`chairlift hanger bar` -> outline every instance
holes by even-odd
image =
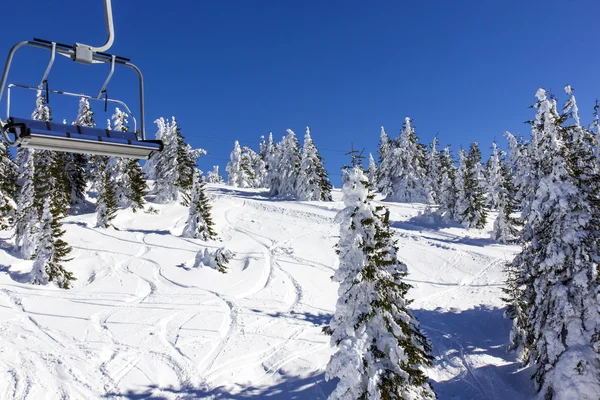
[[[57,90],[48,89],[48,92],[61,95],[80,98],[84,98],[92,100],[101,101],[118,104],[122,106],[132,120],[134,127],[134,132],[137,131],[137,121],[134,115],[126,103],[122,101],[116,99],[95,97],[88,95],[68,92]],[[7,88],[7,106],[6,111],[7,119],[10,115],[11,95],[11,88],[13,87],[30,90],[39,90],[39,88],[32,86],[10,83]]]

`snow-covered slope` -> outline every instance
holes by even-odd
[[[337,286],[330,279],[337,264],[334,248],[339,230],[334,216],[342,206],[340,200],[332,203],[273,201],[256,190],[236,190],[220,185],[207,185],[213,200],[213,217],[222,242],[207,243],[180,237],[188,210],[180,205],[153,205],[158,214],[120,212],[115,222],[120,230],[96,230],[94,213],[65,219],[66,239],[73,247],[73,260],[66,265],[78,279],[71,290],[23,284],[33,263],[13,255],[8,232],[1,232],[0,244],[0,399],[84,399],[105,398],[326,399],[334,382],[324,382],[324,368],[333,350],[321,329],[330,320],[337,296]],[[512,355],[505,352],[510,323],[502,318],[501,288],[503,263],[512,258],[518,248],[492,243],[487,232],[440,225],[421,216],[422,205],[385,203],[391,210],[390,220],[397,231],[401,258],[409,265],[412,308],[432,342],[436,359],[429,373],[440,399],[530,399],[533,395],[528,370],[520,370]],[[191,268],[197,250],[224,246],[236,254],[226,275],[207,268]]]

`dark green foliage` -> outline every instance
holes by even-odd
[[[0,141],[0,230],[9,228],[14,222],[16,192],[16,167],[8,151],[8,145],[4,142]]]
[[[51,224],[53,245],[54,249],[53,256],[49,261],[46,267],[46,272],[48,275],[49,281],[56,281],[59,287],[66,289],[70,289],[72,281],[76,280],[72,273],[66,270],[63,265],[65,263],[72,260],[72,259],[68,257],[72,250],[68,243],[62,239],[65,232],[62,228],[61,220],[64,215],[61,208],[57,204],[56,199],[51,207],[52,219]]]
[[[196,168],[196,161],[189,145],[185,142],[184,137],[181,133],[180,125],[174,121],[176,125],[175,131],[176,135],[177,149],[176,153],[178,170],[176,186],[178,186],[181,192],[188,193],[191,191],[193,182],[193,175]]]
[[[129,159],[126,163],[126,173],[129,178],[130,191],[128,193],[130,196],[131,204],[133,212],[144,208],[145,202],[144,196],[146,195],[148,189],[144,173],[137,159]]]
[[[486,226],[487,218],[487,212],[485,208],[485,191],[480,180],[481,166],[481,154],[477,142],[471,144],[466,160],[466,165],[464,179],[464,191],[465,195],[464,204],[464,210],[461,215],[463,222],[467,223],[468,227],[481,229]]]

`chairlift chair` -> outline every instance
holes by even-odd
[[[15,44],[9,52],[0,83],[0,102],[3,96],[14,53],[21,47],[28,46],[49,50],[51,54],[50,60],[40,83],[37,87],[18,84],[9,84],[7,88],[6,120],[0,120],[0,130],[8,144],[36,149],[146,159],[152,154],[162,150],[164,144],[159,140],[147,140],[145,134],[143,77],[141,71],[127,58],[106,53],[114,42],[114,30],[111,0],[104,0],[106,22],[108,37],[104,46],[95,47],[79,43],[71,45],[34,38],[33,41],[25,41]],[[48,103],[50,93],[68,96],[83,97],[94,100],[104,100],[105,108],[109,102],[121,105],[133,119],[135,130],[128,132],[69,125],[28,119],[11,116],[10,109],[10,94],[13,87],[44,92]],[[76,62],[89,65],[98,63],[111,64],[109,73],[97,97],[48,89],[47,79],[54,62],[57,53],[68,57]],[[109,98],[106,89],[115,69],[115,65],[122,65],[133,69],[137,74],[139,82],[140,123],[138,129],[136,120],[124,102]]]

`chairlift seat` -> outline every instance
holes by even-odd
[[[148,159],[152,153],[162,150],[163,144],[161,140],[138,140],[136,133],[88,127],[10,117],[4,129],[15,136],[17,144],[22,147],[67,152],[83,153],[110,156]]]

